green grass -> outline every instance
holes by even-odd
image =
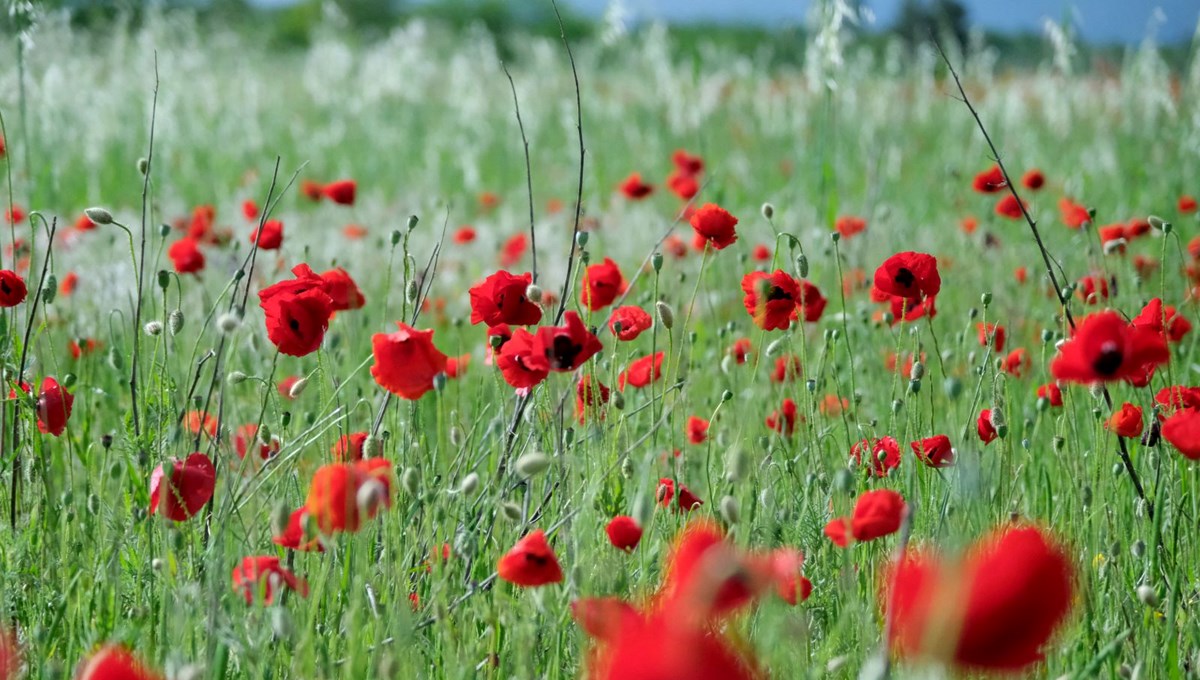
[[[740,218],[738,244],[701,262],[697,252],[642,273],[626,302],[650,309],[659,298],[675,308],[676,325],[606,349],[587,369],[609,386],[631,358],[666,349],[665,379],[583,426],[573,419],[574,380],[556,373],[534,391],[514,448],[549,454],[551,469],[530,481],[496,476],[517,398],[484,359],[484,329],[470,326],[467,288],[494,269],[500,242],[528,228],[523,157],[507,84],[490,36],[413,23],[370,45],[326,27],[307,52],[276,53],[232,32],[199,30],[183,15],[149,16],[140,30],[81,35],[51,17],[35,24],[24,58],[27,119],[20,115],[17,61],[5,58],[0,84],[15,202],[67,225],[88,205],[104,205],[138,234],[142,181],[135,164],[147,151],[156,52],[159,74],[144,322],[182,310],[183,329],[140,339],[140,441],[129,423],[134,281],[125,234],[106,226],[53,248],[52,273],[80,275],[78,292],[37,308],[25,378],[74,375],[75,409],[64,437],[38,435],[29,405],[8,402],[6,428],[18,413],[23,477],[16,530],[6,521],[13,450],[3,451],[0,616],[21,631],[30,678],[65,677],[99,642],[122,641],[157,668],[217,678],[578,677],[587,639],[570,619],[569,602],[583,595],[647,596],[657,586],[672,538],[687,519],[652,505],[658,478],[675,475],[706,502],[695,514],[714,518],[723,495],[737,499],[742,519],[729,530],[738,545],[803,549],[814,596],[795,608],[771,598],[731,625],[775,677],[852,677],[878,648],[883,624],[875,587],[897,537],[839,550],[820,531],[869,487],[895,488],[916,507],[912,542],[957,550],[1014,514],[1050,526],[1068,545],[1079,576],[1075,609],[1035,674],[1116,677],[1124,664],[1151,678],[1197,677],[1199,468],[1166,445],[1131,450],[1157,512],[1151,522],[1121,469],[1102,403],[1083,386],[1064,387],[1065,407],[1039,410],[1035,394],[1064,329],[1026,225],[994,216],[991,198],[970,191],[970,177],[990,164],[983,140],[929,50],[910,57],[847,44],[820,87],[815,50],[805,71],[718,46],[681,57],[672,36],[652,30],[609,43],[576,43],[585,143],[583,214],[597,223],[585,249],[592,263],[612,256],[630,279],[681,207],[662,185],[676,147],[702,154],[708,169],[699,202],[718,202]],[[1199,191],[1196,66],[1174,79],[1151,47],[1129,55],[1118,77],[1040,70],[997,77],[985,52],[966,56],[967,87],[1013,172],[1039,166],[1050,180],[1030,206],[1068,280],[1104,271],[1120,282],[1108,305],[1132,315],[1156,295],[1196,319],[1183,269],[1197,220],[1175,212],[1179,194]],[[230,571],[245,555],[285,554],[271,543],[271,515],[302,504],[312,475],[341,433],[368,430],[385,394],[369,376],[370,337],[412,314],[403,285],[406,257],[423,269],[445,224],[478,228],[476,244],[444,244],[429,294],[446,308],[419,316],[446,355],[472,354],[467,375],[414,403],[393,400],[383,417],[384,455],[401,470],[419,470],[417,493],[396,488],[393,507],[358,533],[335,538],[328,553],[287,556],[312,592],[271,607],[248,606],[230,586]],[[337,314],[322,350],[302,359],[275,357],[253,295],[243,323],[226,337],[216,327],[251,231],[237,207],[247,197],[263,202],[277,155],[286,179],[355,177],[361,196],[353,208],[309,204],[292,186],[275,213],[287,225],[282,252],[258,257],[251,291],[287,277],[291,265],[344,266],[365,291],[366,308]],[[517,43],[512,68],[530,144],[541,285],[557,292],[566,272],[578,158],[572,76],[560,42],[534,37]],[[742,307],[740,284],[758,242],[775,249],[778,231],[798,238],[829,307],[820,322],[786,332],[756,330]],[[147,518],[149,474],[158,463],[196,450],[176,424],[199,369],[198,397],[223,418],[220,440],[201,443],[219,468],[211,525]],[[943,257],[937,318],[898,327],[877,323],[865,289],[839,296],[841,275],[873,269],[902,249]],[[506,584],[474,590],[526,528],[499,514],[502,501],[528,506],[552,537],[567,580],[532,593]],[[208,202],[235,235],[231,246],[207,249],[207,269],[157,288],[155,271],[171,268],[158,228]],[[1157,213],[1175,228],[1132,243],[1127,256],[1102,256],[1094,230],[1071,232],[1058,220],[1057,199],[1067,194],[1095,208],[1100,225]],[[265,403],[263,422],[283,445],[262,474],[239,471],[227,432],[256,420]],[[846,467],[852,442],[886,433],[901,442],[904,463],[883,483]],[[1199,332],[1190,333],[1148,390],[1116,385],[1113,398],[1148,407],[1157,388],[1194,382]],[[1033,362],[1025,378],[1006,377],[976,340],[976,322],[1004,323],[1011,347],[1026,347]],[[940,472],[921,466],[907,443],[939,432],[951,436],[961,464]],[[602,528],[617,513],[647,519],[642,545],[628,556],[609,546]],[[16,378],[30,303],[5,313],[2,354],[10,384]],[[1009,436],[983,448],[973,433],[979,408],[1004,403]],[[919,393],[884,366],[893,351],[929,355]],[[779,385],[768,380],[770,344],[801,358],[805,379]],[[769,432],[762,421],[789,396],[806,418],[791,439]],[[628,203],[614,187],[634,169],[660,188],[647,202]],[[833,216],[862,215],[869,230],[835,245],[829,235]],[[745,366],[722,365],[726,349],[739,337],[750,337],[756,354]],[[308,387],[294,402],[280,399],[271,379],[308,375]],[[34,243],[30,301],[48,244],[22,223],[15,234]],[[707,445],[686,443],[687,416],[714,417]],[[1131,265],[1135,253],[1161,259],[1163,276],[1141,281]],[[68,341],[95,337],[105,349],[73,362]],[[826,394],[851,399],[845,419],[818,412]],[[735,483],[724,477],[732,455],[747,457],[750,473]],[[1138,584],[1153,585],[1163,604],[1150,609],[1133,595]],[[413,213],[421,218],[405,247],[390,237]],[[471,470],[484,481],[476,497],[454,491]],[[425,572],[426,559],[445,542],[454,556]],[[362,242],[340,236],[349,221],[370,229]],[[493,212],[478,207],[484,190],[502,197]],[[895,676],[920,676],[928,668],[900,663]],[[981,222],[973,236],[957,228],[967,214]],[[765,201],[777,208],[773,226],[758,213]],[[777,265],[795,270],[784,239]],[[16,39],[2,38],[0,54],[17,55]],[[684,453],[670,466],[660,458],[676,447]],[[233,370],[255,378],[230,384]]]

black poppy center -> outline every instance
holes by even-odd
[[[2,292],[6,295],[13,293],[6,281],[0,281],[0,291],[4,291]]]
[[[294,332],[298,334],[301,327],[299,321],[294,317],[288,316],[288,325],[290,329]]]
[[[916,278],[913,272],[905,267],[903,267],[898,270],[894,276],[894,282],[903,287],[908,288],[914,285]]]
[[[1096,372],[1102,375],[1109,376],[1115,374],[1120,367],[1123,361],[1123,353],[1120,348],[1112,344],[1106,344],[1093,362],[1092,367]]]
[[[525,553],[525,558],[527,562],[540,567],[546,565],[548,562],[547,558],[543,555],[531,553]]]
[[[551,346],[545,354],[550,361],[552,368],[563,370],[575,367],[575,359],[583,350],[582,345],[575,342],[567,335],[556,335]]]
[[[780,300],[792,300],[792,296],[788,292],[777,286],[772,286],[767,295],[767,300],[768,302]]]

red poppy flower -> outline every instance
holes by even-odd
[[[1071,605],[1074,579],[1069,555],[1047,535],[1033,527],[1013,527],[996,532],[971,548],[960,567],[951,566],[934,556],[911,551],[890,568],[886,581],[886,595],[892,620],[890,644],[904,656],[937,653],[964,671],[1019,671],[1044,659],[1042,648],[1066,617]]]
[[[753,248],[751,254],[752,259],[757,262],[767,262],[771,260],[772,254],[770,248],[763,244],[756,244]]]
[[[1171,444],[1185,457],[1194,461],[1200,461],[1200,410],[1193,408],[1185,408],[1177,411],[1163,421],[1161,431],[1162,437]]]
[[[978,220],[972,216],[966,216],[960,220],[959,226],[962,232],[969,235],[974,233],[978,227]]]
[[[532,282],[532,276],[529,272],[516,277],[505,270],[499,270],[490,275],[481,283],[469,289],[471,307],[472,311],[470,319],[472,324],[486,323],[489,327],[501,324],[522,325],[535,325],[542,319],[542,309],[526,297],[526,290]]]
[[[259,207],[255,201],[250,199],[246,199],[242,203],[241,207],[243,216],[249,221],[256,221],[259,216]]]
[[[281,397],[289,400],[293,399],[291,391],[295,384],[302,379],[298,376],[289,376],[279,381],[277,385],[277,390]]]
[[[1006,194],[998,200],[993,211],[1000,216],[1015,220],[1021,219],[1023,215],[1022,207],[1029,208],[1025,202],[1020,202],[1011,194]]]
[[[283,222],[276,220],[269,220],[263,223],[261,237],[258,228],[253,230],[250,236],[250,242],[259,248],[265,250],[276,250],[281,246],[283,238]]]
[[[456,379],[464,375],[470,363],[471,356],[469,353],[454,357],[448,357],[445,372],[448,379]]]
[[[771,381],[778,383],[793,381],[802,375],[802,369],[799,357],[795,355],[788,355],[775,358],[774,367],[771,373]]]
[[[87,658],[80,668],[76,680],[163,680],[163,676],[142,663],[130,652],[120,645],[111,644],[103,647]]]
[[[692,444],[698,445],[703,443],[707,440],[709,427],[709,421],[693,415],[687,419],[685,427],[685,432],[688,439]]]
[[[25,210],[21,206],[13,205],[6,211],[5,216],[6,222],[10,224],[19,224],[26,218],[27,214]]]
[[[584,324],[576,311],[568,310],[564,315],[565,324],[561,326],[538,328],[533,340],[532,349],[527,365],[534,369],[543,368],[551,371],[564,372],[573,372],[603,348],[599,340]]]
[[[357,224],[347,224],[342,228],[342,232],[345,237],[350,240],[359,240],[365,237],[369,233],[367,229]]]
[[[650,328],[653,322],[651,316],[638,306],[621,306],[613,311],[609,320],[609,328],[620,341],[631,341],[635,339],[644,331]]]
[[[1042,172],[1037,169],[1031,169],[1022,176],[1021,182],[1024,187],[1035,191],[1043,187],[1045,182],[1045,178]]]
[[[954,465],[956,456],[949,439],[946,435],[936,435],[919,441],[910,442],[910,446],[915,456],[929,467],[938,468],[948,467]]]
[[[506,268],[514,266],[521,260],[528,248],[528,237],[523,231],[509,238],[501,247],[499,261],[500,266]]]
[[[180,274],[195,273],[203,270],[205,266],[205,256],[199,249],[195,240],[188,238],[184,238],[173,243],[168,249],[167,253],[173,264],[175,271]]]
[[[524,329],[518,328],[501,347],[496,357],[496,364],[508,384],[517,389],[528,389],[542,382],[548,375],[549,367],[543,358],[540,362],[534,355],[534,336]]]
[[[637,388],[643,388],[662,377],[662,365],[664,357],[664,353],[660,351],[653,355],[648,355],[635,360],[618,376],[618,387],[622,392],[627,385]]]
[[[827,305],[827,300],[821,293],[818,287],[806,280],[799,280],[800,293],[796,305],[792,313],[794,319],[800,318],[809,323],[816,323],[820,318]]]
[[[1086,207],[1073,201],[1070,198],[1064,197],[1059,200],[1059,207],[1062,220],[1067,227],[1073,229],[1079,229],[1086,223],[1091,221],[1091,215]]]
[[[175,460],[171,462],[171,472],[169,476],[165,475],[161,464],[153,471],[150,482],[150,514],[160,513],[171,520],[178,522],[184,521],[195,515],[207,504],[214,494],[215,480],[215,468],[207,455],[196,451],[183,461]]]
[[[672,161],[678,172],[692,176],[697,176],[704,172],[705,165],[701,156],[689,154],[686,150],[678,149],[672,153]]]
[[[661,507],[670,507],[672,500],[677,500],[676,510],[682,512],[689,512],[704,503],[696,496],[685,486],[681,484],[678,485],[678,495],[676,495],[676,485],[673,479],[662,477],[656,490],[656,499]]]
[[[801,295],[800,283],[781,269],[771,274],[756,271],[748,273],[743,277],[741,286],[744,293],[743,304],[757,326],[763,330],[786,329],[790,326],[792,313]]]
[[[305,197],[314,202],[320,202],[324,197],[323,188],[321,184],[312,180],[301,180],[300,191]]]
[[[333,202],[342,205],[353,205],[355,202],[357,186],[355,180],[343,179],[329,183],[323,186],[321,190],[323,194]]]
[[[1079,281],[1078,294],[1085,304],[1094,305],[1099,303],[1108,299],[1110,293],[1108,280],[1102,276],[1098,275],[1090,275],[1081,278]]]
[[[980,345],[986,347],[990,344],[995,352],[999,353],[1003,351],[1006,339],[1006,335],[1005,328],[999,324],[987,323],[976,323]]]
[[[1022,377],[1026,370],[1030,367],[1031,361],[1025,348],[1017,348],[1009,352],[1006,356],[1001,365],[1001,369],[1005,372],[1017,378]]]
[[[497,575],[502,579],[521,587],[534,587],[557,583],[563,581],[563,574],[553,550],[548,543],[544,532],[539,528],[518,541],[509,552],[500,558],[497,565]]]
[[[722,208],[712,203],[706,203],[693,213],[690,218],[690,223],[698,236],[703,237],[716,250],[721,250],[735,242],[738,237],[734,227],[738,224],[738,219]]]
[[[1182,386],[1172,386],[1160,390],[1155,396],[1155,402],[1163,407],[1163,411],[1170,413],[1182,408],[1200,408],[1200,388],[1194,387],[1186,388]]]
[[[728,350],[728,354],[734,358],[735,362],[739,365],[745,364],[752,352],[752,342],[747,338],[739,338],[732,344]]]
[[[375,361],[371,369],[371,374],[380,386],[402,399],[417,400],[432,388],[435,375],[445,372],[447,357],[433,345],[433,330],[419,331],[401,322],[397,322],[399,330],[390,334],[379,333],[372,336],[372,347]]]
[[[610,258],[606,257],[603,263],[590,265],[584,272],[580,294],[580,304],[590,310],[595,311],[611,305],[616,299],[626,291],[627,285],[617,264]]]
[[[987,170],[981,172],[974,177],[973,184],[973,188],[976,192],[985,193],[995,193],[1004,190],[1007,186],[1003,173],[998,165],[994,165]]]
[[[66,297],[72,295],[77,289],[79,282],[79,278],[78,274],[72,271],[67,273],[59,285],[59,295]],[[0,306],[7,306],[3,304],[3,272],[0,272]]]
[[[219,235],[213,231],[213,227],[215,220],[215,207],[211,205],[199,205],[193,209],[191,218],[185,235],[196,242],[211,245],[215,245],[221,240]]]
[[[645,198],[653,193],[654,187],[642,180],[640,173],[632,172],[620,185],[620,190],[629,200],[640,200]]]
[[[453,242],[460,245],[470,243],[476,240],[476,230],[469,226],[464,225],[455,231],[452,237]]]
[[[41,389],[36,402],[37,423],[39,431],[54,436],[59,436],[64,432],[72,411],[74,396],[64,388],[52,377],[44,377],[41,385]]]
[[[248,605],[254,603],[255,595],[261,593],[263,602],[269,605],[274,601],[275,594],[281,586],[298,593],[305,598],[308,593],[308,583],[280,565],[280,558],[273,556],[245,557],[240,564],[233,569],[232,574],[233,589],[243,595]]]
[[[4,137],[0,135],[0,158],[4,158],[7,153],[6,143]]]
[[[217,433],[217,418],[204,411],[192,410],[186,413],[184,419],[184,424],[186,431],[193,435],[200,435],[203,431],[209,438],[215,438]]]
[[[623,551],[630,552],[636,548],[642,536],[643,530],[632,517],[622,515],[613,518],[607,525],[605,530],[611,544],[616,548]]]
[[[373,518],[380,507],[390,507],[390,494],[392,486],[391,464],[384,458],[374,458],[350,463],[333,463],[322,466],[314,474],[304,508],[311,516],[322,533],[329,535],[339,532],[355,532],[360,529],[364,518]]]
[[[863,464],[862,458],[865,454],[869,459],[870,470],[873,477],[885,477],[901,463],[901,456],[899,446],[896,440],[888,435],[881,438],[860,441],[852,446],[850,454],[856,464]]]
[[[980,414],[977,420],[977,432],[980,439],[984,445],[989,444],[999,436],[998,432],[991,422],[991,418],[992,414],[991,409],[983,409]]]
[[[847,239],[865,231],[867,225],[866,221],[862,218],[854,216],[841,216],[835,222],[835,228],[842,238]]]
[[[601,407],[609,402],[611,392],[610,388],[588,374],[584,374],[576,385],[576,409],[580,424],[585,422],[587,414],[594,412],[602,419],[604,415]]]
[[[357,461],[363,459],[363,450],[364,444],[368,436],[368,432],[358,432],[342,435],[331,450],[334,461],[341,463]]]
[[[852,534],[856,541],[864,542],[892,534],[899,530],[904,512],[905,505],[902,495],[890,489],[878,489],[865,492],[858,497],[849,522]]]
[[[1192,195],[1181,195],[1178,200],[1177,204],[1179,212],[1187,214],[1197,211],[1197,201]]]
[[[332,301],[331,307],[333,311],[344,311],[362,308],[365,304],[365,298],[355,282],[343,268],[339,267],[324,272],[319,275],[323,283],[323,289]]]
[[[235,432],[234,439],[235,451],[240,459],[244,459],[247,453],[257,443],[259,456],[262,460],[266,460],[280,451],[280,442],[273,438],[268,443],[258,439],[258,424],[251,423],[239,426]]]
[[[324,552],[325,549],[321,542],[320,537],[316,535],[307,536],[303,526],[308,516],[308,510],[302,505],[290,514],[288,523],[282,533],[273,537],[272,541],[276,544],[289,549],[301,551],[311,551]]]
[[[1125,243],[1121,243],[1122,239],[1126,241],[1126,228],[1124,224],[1113,224],[1099,227],[1097,231],[1103,248],[1105,248],[1106,253],[1114,252],[1121,253],[1125,253]]]
[[[499,195],[491,191],[483,191],[478,196],[479,207],[485,211],[491,210],[498,206],[501,200]]]
[[[331,297],[325,292],[321,278],[313,276],[317,283],[298,287],[292,286],[297,280],[280,282],[259,292],[260,305],[264,311],[268,338],[282,354],[299,357],[305,356],[319,348],[324,338],[333,309]]]
[[[1114,411],[1105,424],[1107,428],[1119,437],[1132,438],[1140,437],[1143,430],[1143,414],[1142,409],[1126,401],[1118,410]]]
[[[780,408],[772,412],[765,420],[765,424],[768,428],[785,436],[792,436],[798,416],[796,403],[790,398],[784,398]]]
[[[0,307],[7,308],[13,307],[24,301],[27,296],[27,288],[23,279],[16,272],[9,270],[2,270],[0,273]]]
[[[1150,330],[1164,335],[1171,342],[1179,342],[1192,328],[1192,323],[1178,313],[1172,305],[1164,308],[1161,298],[1153,298],[1130,323],[1134,326]]]
[[[668,187],[670,191],[678,196],[681,200],[688,201],[695,197],[699,190],[699,183],[696,176],[675,171],[669,175],[666,181]]]
[[[1036,394],[1039,399],[1045,399],[1050,406],[1055,407],[1062,407],[1063,403],[1062,393],[1060,387],[1055,383],[1048,383],[1037,388]]]
[[[836,517],[828,522],[823,529],[823,533],[835,545],[845,549],[849,544],[848,530],[849,531],[848,523],[845,517]]]
[[[1062,345],[1058,354],[1051,363],[1051,373],[1057,380],[1082,383],[1105,382],[1133,378],[1169,360],[1169,353],[1165,339],[1154,331],[1127,324],[1117,312],[1106,311],[1086,316],[1076,329],[1074,336]]]
[[[941,282],[936,259],[931,255],[914,252],[903,252],[890,256],[876,271],[874,277],[874,289],[888,295],[918,301],[922,298],[931,298],[937,295],[940,290]]]

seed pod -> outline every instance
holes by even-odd
[[[113,223],[113,216],[107,209],[100,207],[90,207],[84,210],[84,212],[87,218],[96,225],[108,225]]]
[[[392,230],[389,237],[391,245],[394,246],[398,245],[402,239],[402,234],[400,230]]]
[[[548,469],[551,463],[550,459],[544,454],[540,452],[534,451],[525,454],[518,458],[515,464],[516,471],[523,477],[533,477],[538,475]]]
[[[658,318],[663,327],[670,331],[673,327],[674,323],[674,312],[670,305],[665,302],[660,300],[655,305]]]
[[[177,335],[184,326],[185,320],[184,316],[181,310],[175,309],[168,315],[168,328],[173,336]]]

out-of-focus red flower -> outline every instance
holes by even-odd
[[[265,461],[280,451],[280,442],[272,437],[269,441],[263,441],[258,438],[259,428],[257,424],[250,423],[239,426],[235,431],[234,436],[235,451],[240,459],[244,459],[247,453],[252,450],[251,447],[257,445],[258,457]]]
[[[1162,437],[1171,444],[1185,457],[1193,461],[1200,461],[1200,409],[1194,408],[1183,408],[1178,410],[1163,421],[1161,429]]]
[[[976,323],[978,334],[979,344],[984,347],[991,345],[994,351],[998,353],[1003,352],[1006,340],[1006,332],[1004,327],[998,324],[990,323]]]
[[[1035,168],[1027,171],[1022,177],[1021,182],[1023,186],[1031,190],[1036,191],[1042,188],[1045,183],[1045,178],[1043,173],[1039,170]]]
[[[27,287],[22,277],[13,271],[9,270],[0,270],[0,307],[7,308],[16,306],[25,300],[27,296]]]
[[[989,444],[999,436],[998,432],[991,422],[992,414],[991,409],[983,409],[980,414],[977,420],[977,432],[980,439],[984,445]]]
[[[1127,324],[1117,311],[1104,311],[1085,317],[1076,329],[1074,335],[1062,345],[1050,368],[1052,374],[1057,380],[1087,384],[1135,378],[1156,366],[1170,360],[1165,338],[1152,330]]]
[[[320,202],[324,197],[323,187],[320,183],[307,179],[301,181],[300,188],[301,194],[311,201],[316,202]]]
[[[844,239],[848,239],[866,230],[867,224],[865,219],[855,216],[848,215],[839,217],[835,222],[835,229]]]
[[[1092,218],[1087,208],[1069,198],[1064,197],[1059,200],[1058,206],[1060,210],[1062,221],[1068,228],[1075,229],[1079,229],[1086,223],[1090,222]]]
[[[694,415],[688,418],[685,425],[686,435],[690,443],[698,445],[703,443],[708,439],[709,421]]]
[[[1126,401],[1118,410],[1114,411],[1105,424],[1107,428],[1119,437],[1134,438],[1141,436],[1144,427],[1143,420],[1143,412],[1141,408]]]
[[[894,469],[898,467],[901,461],[901,456],[898,442],[889,436],[868,440],[863,440],[854,444],[851,448],[850,456],[855,464],[864,464],[863,457],[867,458],[867,463],[873,477],[886,477]]]
[[[589,413],[594,413],[602,420],[604,416],[602,407],[610,401],[611,390],[597,379],[593,378],[590,374],[584,374],[576,385],[576,409],[580,424],[586,422],[586,418]]]
[[[696,496],[683,484],[678,484],[678,494],[676,494],[676,483],[671,478],[661,478],[656,491],[656,499],[661,507],[670,507],[672,501],[676,500],[676,511],[683,512],[688,512],[703,504],[703,501]]]
[[[195,273],[203,270],[206,262],[204,254],[200,251],[195,240],[188,238],[183,238],[173,243],[168,249],[167,255],[172,261],[175,271],[180,274]]]
[[[611,544],[619,550],[630,552],[636,548],[642,536],[643,530],[632,517],[622,515],[613,518],[607,525],[605,530]]]
[[[473,227],[465,225],[457,229],[454,233],[452,237],[453,242],[460,245],[470,243],[476,240],[477,236],[476,230]]]
[[[1001,369],[1005,372],[1017,378],[1021,378],[1031,365],[1031,361],[1025,348],[1015,348],[1007,354],[1001,364]]]
[[[58,383],[55,378],[47,376],[42,381],[40,391],[36,401],[37,426],[40,432],[55,436],[59,436],[64,432],[72,411],[74,396]]]
[[[1037,387],[1036,394],[1039,399],[1045,399],[1051,407],[1063,407],[1063,398],[1061,389],[1058,384],[1053,382]]]
[[[254,221],[258,219],[259,215],[259,207],[255,201],[251,199],[245,199],[241,205],[243,216],[249,221]]]
[[[765,424],[768,428],[785,436],[790,436],[794,433],[795,427],[798,417],[798,410],[795,401],[790,398],[785,398],[782,402],[780,408],[772,412],[765,420]]]
[[[501,267],[508,268],[517,264],[524,256],[528,248],[528,236],[523,232],[512,236],[503,243],[500,250],[499,263]]]
[[[323,186],[321,190],[323,194],[333,202],[342,205],[351,205],[355,204],[357,186],[354,180],[346,179],[331,182]]]
[[[332,311],[347,311],[362,308],[367,301],[354,280],[342,267],[337,267],[319,274],[322,280],[325,293],[330,297]]]
[[[976,192],[985,193],[996,193],[1002,191],[1008,186],[1002,171],[998,165],[993,165],[988,169],[977,174],[973,180],[973,188]]]
[[[160,514],[176,522],[183,522],[198,513],[213,496],[215,485],[215,468],[207,455],[196,451],[183,461],[171,461],[171,471],[169,475],[164,473],[164,468],[161,464],[153,471],[150,482],[150,514]]]
[[[276,220],[268,220],[263,224],[261,236],[258,229],[253,230],[250,236],[250,242],[263,250],[276,250],[281,246],[283,238],[283,222]]]
[[[1006,194],[997,201],[994,210],[995,214],[1009,219],[1018,220],[1023,217],[1023,206],[1026,210],[1029,207],[1022,201],[1018,201],[1018,199],[1011,194]]]
[[[791,324],[792,314],[801,294],[800,283],[781,269],[769,274],[757,271],[746,274],[742,279],[741,286],[744,293],[743,305],[752,318],[756,326],[764,330],[787,329]]]
[[[652,194],[654,190],[654,186],[643,181],[640,173],[633,172],[621,183],[619,189],[629,200],[640,200],[645,198]]]
[[[302,597],[306,597],[308,593],[308,583],[280,565],[280,558],[273,556],[245,557],[232,571],[233,590],[242,594],[248,604],[252,604],[256,596],[261,593],[263,602],[270,605],[281,587],[296,592]]]
[[[723,208],[713,203],[706,203],[695,211],[691,216],[689,220],[696,234],[702,237],[716,250],[721,250],[736,242],[738,237],[735,228],[739,220]]]
[[[637,388],[643,388],[662,377],[662,365],[664,357],[664,353],[660,351],[652,355],[648,355],[635,360],[618,376],[618,387],[622,392],[627,385]]]
[[[955,452],[947,435],[936,435],[917,441],[911,442],[910,446],[915,456],[929,467],[940,468],[952,466],[955,462]]]
[[[1197,199],[1190,195],[1180,195],[1177,205],[1179,212],[1186,214],[1194,212],[1197,210]]]
[[[561,582],[564,576],[556,556],[548,543],[544,532],[540,529],[532,532],[518,541],[508,553],[501,557],[497,564],[497,574],[501,579],[522,587],[537,587]]]
[[[123,646],[110,644],[99,649],[82,663],[76,679],[81,680],[163,680],[163,676],[145,665]]]
[[[610,258],[606,257],[602,263],[594,264],[587,267],[582,278],[580,294],[580,304],[591,311],[595,311],[611,305],[616,299],[626,291],[627,285],[617,264]]]

